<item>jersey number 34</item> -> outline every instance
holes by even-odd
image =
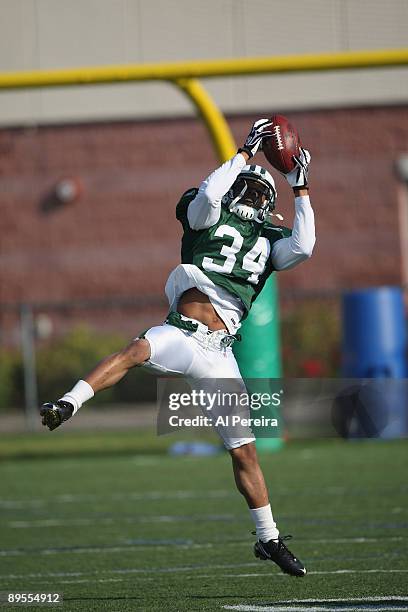
[[[204,257],[202,264],[203,269],[209,271],[224,274],[231,274],[237,261],[237,255],[241,251],[244,241],[243,237],[236,228],[228,225],[220,225],[215,232],[213,236],[221,237],[228,236],[234,238],[231,245],[223,245],[219,254],[226,259],[221,263],[216,263],[212,257]],[[245,271],[252,272],[247,280],[253,284],[257,284],[260,276],[263,272],[270,253],[270,243],[268,239],[261,236],[257,240],[253,247],[243,256],[241,268]]]

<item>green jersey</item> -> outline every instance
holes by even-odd
[[[198,230],[191,229],[187,217],[187,209],[189,204],[198,193],[198,189],[194,188],[184,193],[176,207],[176,217],[182,224],[184,232],[182,237],[181,254],[182,263],[196,265],[212,281],[240,299],[244,306],[247,314],[252,304],[262,289],[267,279],[274,269],[270,255],[273,244],[278,240],[291,235],[291,229],[281,226],[276,226],[267,222],[262,224],[242,220],[234,213],[222,206],[219,221],[209,228]]]

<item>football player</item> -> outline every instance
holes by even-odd
[[[67,393],[57,401],[44,404],[41,409],[42,423],[52,430],[73,416],[95,393],[119,382],[132,367],[144,365],[163,372],[182,374],[194,380],[211,379],[235,379],[239,385],[242,380],[232,349],[242,319],[246,316],[269,275],[274,271],[289,269],[310,257],[315,243],[314,214],[309,200],[308,181],[309,152],[302,148],[298,157],[294,157],[295,168],[285,176],[294,193],[295,216],[292,230],[273,224],[273,215],[277,194],[273,178],[267,170],[249,161],[261,149],[263,139],[270,136],[271,120],[261,119],[255,122],[244,144],[235,155],[206,178],[199,187],[187,190],[177,204],[176,215],[183,228],[181,263],[170,274],[165,289],[170,308],[165,322],[148,330],[118,352],[105,358]],[[254,435],[249,428],[234,435],[229,428],[219,427],[218,432],[231,456],[236,485],[245,498],[256,528],[257,539],[253,551],[258,558],[272,560],[286,573],[297,576],[306,575],[304,565],[287,548],[274,520],[263,475],[257,459]]]

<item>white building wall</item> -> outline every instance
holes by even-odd
[[[260,0],[91,0],[0,0],[0,71],[6,71],[231,57],[264,56],[365,49],[395,48],[407,45],[408,17],[408,0]],[[225,112],[318,108],[360,104],[405,103],[408,98],[408,68],[348,71],[313,74],[206,79],[205,85]],[[4,125],[106,119],[161,117],[193,114],[189,102],[168,83],[140,83],[11,92],[0,92],[0,123]]]

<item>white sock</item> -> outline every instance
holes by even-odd
[[[77,412],[84,402],[90,399],[94,396],[94,392],[91,386],[87,382],[83,380],[79,380],[73,388],[73,389],[64,395],[61,399],[62,401],[66,401],[70,403],[74,406],[73,415]]]
[[[251,516],[255,524],[257,537],[263,542],[267,542],[270,540],[277,540],[279,535],[279,531],[274,521],[270,504],[261,508],[250,509]]]

